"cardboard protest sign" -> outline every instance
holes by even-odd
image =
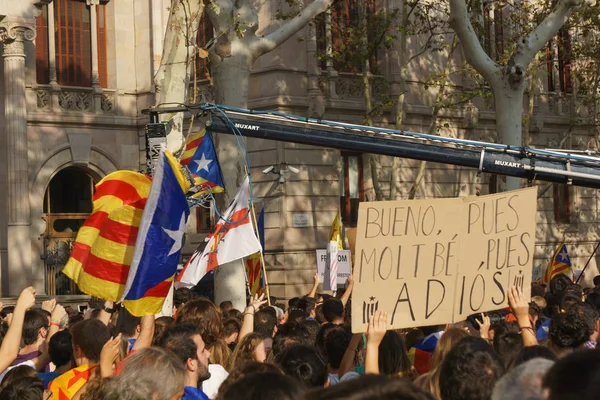
[[[452,314],[454,306],[454,291],[458,262],[459,245],[457,228],[461,220],[462,199],[371,202],[360,203],[356,242],[352,312],[352,332],[365,332],[370,318],[378,308],[387,311],[390,315],[391,328],[429,325],[446,322]]]
[[[465,198],[465,219],[461,225],[460,240],[460,266],[457,287],[459,292],[454,313],[454,320],[459,321],[472,314],[499,309],[508,306],[507,290],[514,285],[521,288],[526,299],[530,298],[535,240],[537,197],[537,187],[484,196]]]
[[[527,299],[530,291],[535,240],[535,221],[537,198],[537,188],[516,191],[463,199],[439,199],[360,203],[357,228],[352,309],[352,329],[355,333],[366,332],[368,321],[378,308],[386,311],[390,314],[389,328],[393,329],[449,323],[462,320],[471,314],[507,307],[506,289],[515,285],[521,286]]]
[[[345,284],[352,271],[351,264],[351,254],[350,250],[339,250],[338,255],[337,285],[341,285]],[[329,274],[325,272],[328,270],[329,262],[327,252],[325,249],[316,250],[317,266],[319,277],[319,283],[325,283],[329,276]]]

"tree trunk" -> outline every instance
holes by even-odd
[[[525,86],[524,84],[515,89],[511,89],[507,84],[503,89],[494,91],[496,123],[500,141],[507,145],[517,147],[522,146],[522,134],[523,98]],[[521,186],[521,179],[514,177],[507,177],[505,187],[503,181],[499,179],[499,191],[510,190],[518,190]]]

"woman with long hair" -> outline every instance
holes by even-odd
[[[265,361],[272,346],[272,339],[263,334],[254,332],[245,336],[238,344],[230,359],[229,368],[230,371],[249,361],[265,362]]]

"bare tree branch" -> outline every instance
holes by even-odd
[[[271,51],[291,37],[305,26],[317,15],[325,11],[332,4],[333,0],[314,0],[313,2],[300,11],[300,13],[273,32],[265,36],[258,38],[250,44],[251,55],[256,58]]]
[[[533,60],[535,56],[555,35],[568,20],[576,7],[586,2],[586,0],[560,0],[552,12],[526,37],[519,42],[512,58],[515,65],[527,66]]]
[[[482,47],[471,23],[468,12],[465,0],[450,0],[450,17],[449,22],[451,26],[455,31],[459,38],[463,48],[466,59],[485,79],[490,85],[495,86],[500,80],[500,66],[488,56]]]

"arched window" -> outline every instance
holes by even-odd
[[[106,13],[105,5],[87,6],[85,2],[74,0],[54,0],[51,5],[44,7],[42,13],[37,19],[36,60],[37,82],[43,84],[49,83],[51,79],[50,75],[49,58],[54,57],[57,81],[59,85],[88,87],[92,85],[92,53],[96,52],[98,59],[98,74],[99,84],[102,88],[107,86]],[[92,25],[90,7],[96,7],[96,18],[97,28],[95,34],[91,30]],[[48,39],[49,34],[54,34],[55,44],[54,55],[50,54]],[[47,7],[52,7],[54,17],[52,21],[47,20],[49,13]],[[97,38],[97,48],[92,50],[92,33]]]

